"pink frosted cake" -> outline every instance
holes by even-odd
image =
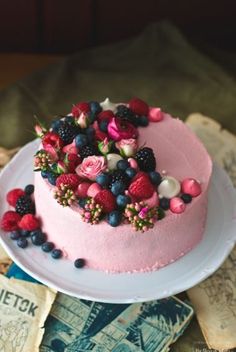
[[[72,113],[53,122],[49,132],[37,125],[36,130],[42,141],[35,158],[35,177],[35,190],[34,194],[37,218],[40,222],[42,230],[46,235],[42,241],[42,250],[49,251],[55,246],[59,249],[54,258],[62,256],[75,263],[75,267],[86,267],[109,272],[142,272],[155,270],[173,262],[191,250],[201,241],[204,231],[207,212],[207,201],[208,189],[212,171],[212,162],[203,145],[184,123],[163,112],[158,108],[152,108],[140,99],[135,98],[126,104],[113,104],[107,99],[102,103],[93,102],[76,104],[72,109]],[[24,230],[32,230],[28,226],[19,226]],[[22,217],[18,224],[24,222]]]

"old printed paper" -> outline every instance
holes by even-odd
[[[44,331],[43,326],[55,298],[55,292],[45,286],[7,278],[0,274],[0,352],[35,352],[39,351],[39,347]]]
[[[217,272],[200,284],[187,291],[194,306],[198,320],[209,347],[219,350],[225,349],[230,349],[236,347],[236,246],[228,258]],[[211,119],[198,114],[193,114],[188,118],[187,123],[195,132],[205,145],[214,160],[226,170],[236,187],[236,137],[227,131],[221,129],[220,125]]]

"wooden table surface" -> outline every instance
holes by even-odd
[[[5,88],[9,85],[12,84],[18,80],[23,78],[25,76],[29,75],[35,71],[45,67],[50,64],[54,63],[60,60],[64,56],[60,55],[34,54],[9,53],[0,53],[0,90]]]

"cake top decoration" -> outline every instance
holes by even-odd
[[[35,128],[38,137],[42,140],[40,149],[36,152],[34,161],[35,171],[40,171],[43,178],[51,185],[55,199],[63,206],[69,206],[78,207],[83,221],[94,225],[105,220],[111,226],[115,227],[125,223],[130,223],[134,230],[143,232],[153,227],[155,223],[163,218],[168,210],[178,215],[185,210],[185,205],[201,193],[201,187],[196,180],[189,178],[185,180],[177,180],[170,175],[162,177],[158,169],[158,157],[148,145],[140,146],[138,138],[140,128],[145,128],[151,123],[161,123],[163,116],[160,108],[151,108],[142,100],[138,98],[133,98],[126,104],[114,104],[108,98],[103,102],[81,102],[74,105],[70,114],[56,119],[52,123],[48,131],[38,123]]]

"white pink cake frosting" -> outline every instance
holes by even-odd
[[[167,186],[164,184],[155,186],[155,194],[144,201],[151,207],[160,205],[158,198],[166,192],[172,192],[169,209],[165,211],[165,218],[155,221],[154,225],[143,229],[146,231],[134,231],[130,223],[121,222],[118,226],[111,226],[103,219],[94,225],[81,219],[81,208],[75,203],[64,207],[59,204],[54,197],[55,193],[55,186],[49,183],[47,179],[43,178],[39,172],[35,172],[35,197],[36,213],[42,224],[42,229],[47,235],[47,239],[63,251],[64,256],[73,262],[78,258],[84,258],[87,267],[104,271],[117,273],[122,272],[142,272],[155,270],[173,262],[191,250],[201,241],[204,231],[207,212],[207,201],[208,189],[212,171],[212,162],[207,152],[202,144],[188,127],[181,121],[161,112],[160,108],[149,108],[149,122],[148,126],[138,128],[139,135],[137,140],[139,148],[145,145],[152,149],[156,158],[157,168],[164,181],[167,176]],[[191,202],[183,201],[181,194],[192,193]],[[107,100],[102,106],[104,110],[110,110],[111,106]],[[91,194],[96,195],[100,186],[94,186],[95,190],[91,189]],[[93,184],[96,179],[82,180]],[[81,165],[76,171],[81,178]],[[133,157],[130,164],[136,167]],[[182,181],[182,189],[176,191]],[[112,109],[116,110],[116,105],[113,104]],[[131,149],[126,149],[128,154]],[[127,153],[126,158],[130,159]]]

